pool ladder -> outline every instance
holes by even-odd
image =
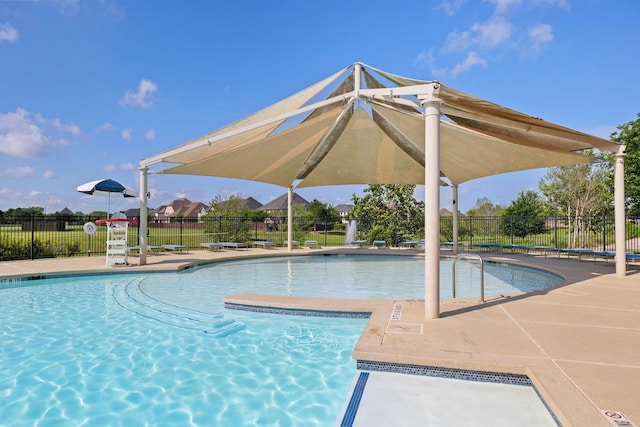
[[[465,259],[463,258],[472,259],[477,259],[480,263],[480,302],[485,302],[484,293],[484,266],[483,261],[480,255],[474,254],[459,254],[454,260],[452,266],[452,284],[453,298],[456,298],[456,264],[459,259]]]

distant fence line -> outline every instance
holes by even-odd
[[[596,250],[612,250],[614,241],[614,217],[569,218],[565,217],[541,217],[461,216],[458,220],[458,239],[467,249],[482,243],[493,243],[501,245],[547,246],[557,248],[588,248]],[[0,261],[60,257],[105,255],[106,251],[106,226],[99,226],[94,234],[90,236],[83,229],[84,223],[93,222],[101,218],[69,215],[64,218],[44,216],[20,217],[0,217]],[[258,221],[248,218],[209,217],[199,218],[182,218],[159,221],[149,218],[147,244],[157,246],[168,244],[179,244],[188,249],[201,249],[200,244],[206,242],[233,241],[249,243],[260,240],[270,241],[282,246],[287,239],[287,217],[274,217]],[[345,246],[346,227],[341,218],[318,218],[296,217],[293,221],[293,238],[298,241],[315,240],[321,247]],[[401,229],[394,224],[384,230],[388,246],[399,246],[403,240],[423,239],[423,218],[414,218],[416,234],[406,235],[406,226]],[[629,217],[626,221],[626,252],[640,253],[640,217]],[[453,238],[453,220],[451,216],[442,216],[441,221],[441,242],[450,242]],[[135,223],[129,226],[128,245],[139,246],[139,226]],[[354,238],[371,242],[379,237],[360,229]]]

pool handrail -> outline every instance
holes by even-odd
[[[480,255],[476,254],[461,254],[456,256],[453,262],[452,267],[452,292],[453,298],[456,298],[456,264],[459,259],[467,258],[471,258],[479,260],[480,264],[480,302],[485,302],[484,291],[484,267],[483,260]]]

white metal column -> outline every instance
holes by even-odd
[[[288,219],[287,236],[288,250],[292,252],[293,246],[293,211],[292,207],[293,195],[293,187],[289,186],[287,195],[288,195],[287,205]]]
[[[625,221],[625,207],[624,184],[624,156],[625,146],[621,145],[618,149],[618,151],[614,156],[614,201],[615,217],[614,221],[615,225],[615,247],[616,275],[621,276],[626,276],[626,244]]]
[[[440,317],[440,214],[440,109],[442,101],[438,96],[439,83],[432,83],[433,92],[421,98],[421,102],[424,107],[425,131],[425,317],[433,319]]]
[[[140,190],[139,194],[140,202],[140,213],[139,236],[139,243],[140,247],[139,252],[139,265],[146,265],[147,255],[147,235],[148,225],[147,227],[148,217],[147,213],[148,211],[148,202],[147,198],[148,196],[147,182],[148,174],[148,167],[140,167]]]
[[[459,251],[458,238],[459,240],[458,229],[458,185],[454,184],[452,187],[452,200],[453,210],[452,214],[453,216],[452,220],[453,236],[453,252],[456,256]]]

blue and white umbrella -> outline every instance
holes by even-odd
[[[110,199],[112,194],[117,197],[129,198],[138,197],[138,194],[130,188],[126,187],[118,182],[111,179],[104,179],[100,180],[92,181],[81,185],[77,187],[77,191],[83,193],[96,196],[109,197],[108,214],[110,214]]]

